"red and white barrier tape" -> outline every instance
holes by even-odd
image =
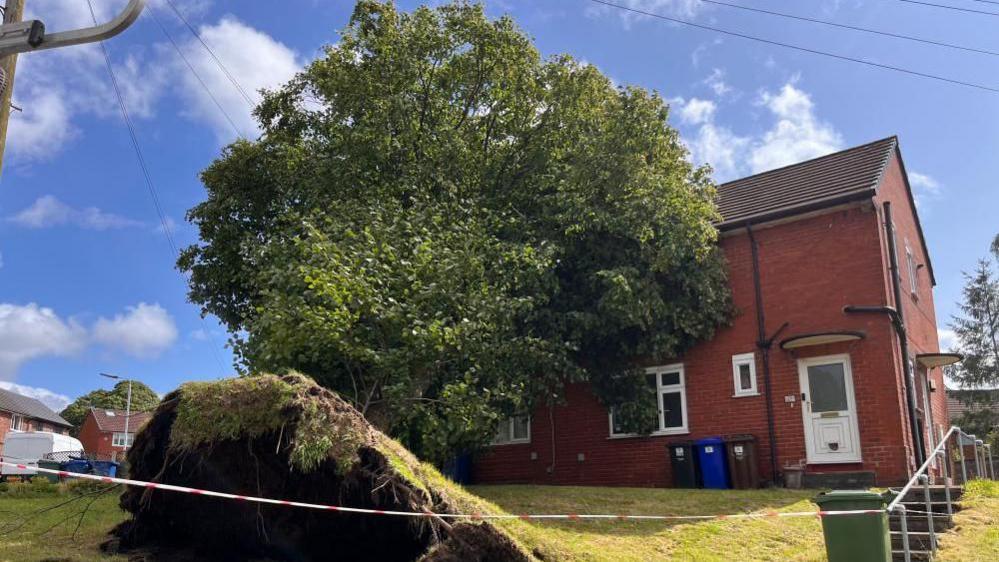
[[[87,474],[83,474],[0,461],[0,466],[7,466],[70,478],[76,478],[204,496],[223,498],[232,500],[349,513],[423,518],[434,517],[447,519],[494,520],[520,519],[525,520],[601,520],[624,521],[663,520],[701,520],[756,519],[772,517],[824,517],[828,516],[881,514],[884,510],[814,511],[802,512],[782,512],[774,511],[721,515],[661,515],[589,514],[488,514],[480,513],[460,514],[425,512],[410,512],[338,506],[240,495],[167,484]]]

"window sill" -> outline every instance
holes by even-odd
[[[755,392],[751,393],[747,393],[735,394],[731,397],[736,398],[757,397],[762,395],[758,392]]]
[[[490,443],[489,447],[501,447],[513,445],[522,445],[531,443],[530,439],[523,440],[517,440],[499,443]]]
[[[690,431],[684,428],[685,429],[679,429],[663,431],[656,431],[646,435],[633,433],[631,434],[613,434],[606,438],[608,439],[625,439],[638,438],[657,437],[666,436],[689,435]]]

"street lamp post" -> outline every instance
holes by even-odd
[[[129,434],[130,405],[132,389],[132,379],[126,379],[128,383],[128,387],[126,408],[125,425],[124,423],[125,443],[124,447],[126,451],[130,447],[131,441]],[[99,375],[107,378],[117,380],[121,380],[120,376],[104,373],[103,372]]]

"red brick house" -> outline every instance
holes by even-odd
[[[0,454],[2,454],[4,442],[9,431],[44,431],[62,434],[68,434],[72,425],[52,410],[36,399],[21,395],[5,389],[0,389]]]
[[[953,359],[939,352],[933,297],[934,274],[896,137],[720,185],[718,191],[720,244],[727,259],[732,295],[737,312],[731,324],[682,356],[649,367],[650,383],[657,386],[660,415],[659,430],[648,436],[618,434],[612,415],[583,384],[568,387],[563,404],[539,409],[528,419],[511,420],[489,450],[475,458],[474,482],[649,486],[670,486],[672,476],[666,445],[672,441],[749,433],[757,438],[760,477],[779,482],[784,467],[804,463],[806,474],[858,473],[883,485],[906,481],[949,425],[941,364]]]
[[[151,417],[151,412],[132,412],[127,417],[125,410],[108,409],[91,407],[81,427],[79,437],[87,453],[101,459],[117,459],[130,446],[135,434]],[[126,416],[128,420],[128,429],[126,434]]]

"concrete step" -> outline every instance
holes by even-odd
[[[907,502],[914,501],[924,501],[924,491],[922,487],[917,485],[908,491],[903,501]],[[929,487],[930,491],[931,501],[945,501],[946,497],[945,490],[945,486],[941,485],[934,485]],[[950,486],[951,501],[958,501],[963,494],[963,486]],[[897,493],[902,490],[897,488],[891,490]]]
[[[931,550],[930,536],[928,532],[914,531],[909,531],[909,543],[910,549],[917,550]],[[891,531],[890,536],[893,550],[901,550],[903,547],[902,533],[899,531]],[[939,540],[939,536],[936,538]]]
[[[927,511],[927,507],[925,501],[905,501],[901,503],[911,512],[923,512]],[[948,507],[947,503],[944,501],[930,501],[931,512],[946,514]],[[952,502],[950,506],[953,513],[955,513],[961,510],[961,504],[958,502]]]
[[[927,516],[923,514],[909,514],[907,518],[907,529],[911,532],[928,532],[929,526]],[[946,515],[935,515],[933,519],[935,532],[940,533],[954,527],[953,518]],[[901,525],[899,516],[893,514],[889,518],[889,529],[892,531],[901,531]]]
[[[930,551],[914,550],[910,550],[910,560],[914,562],[930,562],[932,559],[932,555]],[[893,562],[903,562],[906,560],[903,550],[892,550],[892,558]]]

